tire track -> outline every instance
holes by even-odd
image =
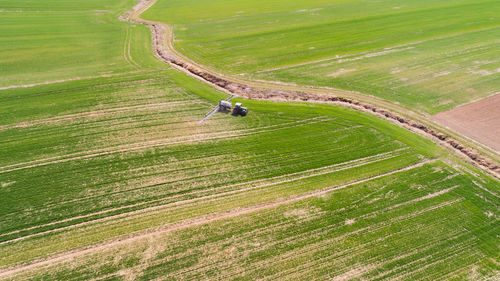
[[[223,186],[210,190],[216,192],[220,190],[230,189],[230,191],[184,200],[174,202],[129,212],[108,216],[102,218],[49,230],[27,235],[17,238],[0,242],[1,245],[23,240],[29,238],[46,234],[53,232],[79,227],[92,223],[106,221],[131,216],[136,214],[154,211],[200,201],[215,200],[243,192],[296,181],[304,179],[341,171],[363,166],[390,159],[402,155],[400,152],[408,149],[404,148],[388,152],[379,154],[328,166],[264,179],[230,185]],[[48,227],[77,220],[114,212],[123,209],[138,207],[165,200],[165,198],[118,207],[80,216],[72,217],[67,219],[27,228],[14,231],[0,235],[2,237],[36,229]],[[171,199],[195,195],[200,192],[197,191],[168,198]],[[248,186],[240,189],[233,189],[240,186]]]
[[[138,69],[142,68],[141,67],[140,65],[136,63],[131,55],[131,46],[132,36],[130,30],[131,32],[131,27],[128,27],[126,31],[126,38],[124,44],[124,59],[132,66]]]
[[[389,47],[382,48],[351,54],[316,60],[290,65],[280,67],[272,68],[256,71],[256,73],[262,73],[269,72],[297,67],[312,64],[329,61],[340,60],[352,57],[363,55],[370,55],[379,52],[393,52],[397,49],[411,46],[433,41],[456,37],[473,33],[479,32],[486,31],[499,28],[500,26],[493,26],[495,27],[484,28],[476,30],[463,32],[447,35],[437,37],[428,39],[422,40],[401,44],[396,45]]]
[[[135,70],[137,71],[123,72],[124,73],[107,74],[97,75],[93,76],[79,77],[64,79],[35,83],[31,84],[15,85],[0,87],[0,91],[19,88],[29,88],[38,86],[54,84],[67,82],[91,79],[102,78],[106,78],[120,76],[124,75],[140,73],[145,72],[144,70]]]
[[[387,221],[383,221],[371,226],[361,228],[351,232],[345,233],[340,236],[333,237],[310,244],[304,248],[297,248],[279,255],[279,257],[270,257],[269,260],[263,260],[257,263],[254,263],[251,268],[244,269],[245,272],[252,271],[258,271],[261,266],[264,265],[268,266],[274,263],[279,263],[284,261],[311,254],[315,251],[320,251],[327,248],[346,237],[359,234],[365,232],[373,231],[382,229],[389,224],[401,222],[409,218],[408,215],[402,215]],[[305,239],[312,236],[322,236],[336,228],[344,226],[344,223],[339,223],[315,230],[314,234],[310,232],[302,234],[298,236],[291,236],[284,240],[280,240],[273,244],[266,243],[264,247],[268,248],[277,245],[283,245],[289,242],[293,241],[297,242],[297,239]],[[450,201],[419,211],[418,215],[408,214],[412,217],[419,215],[421,215],[427,211],[433,211],[437,208],[448,206],[457,202],[456,200],[454,201]],[[325,257],[320,260],[311,261],[310,264],[306,264],[301,265],[302,268],[310,268],[311,263],[315,265],[318,264],[327,264],[325,260],[341,256],[340,253],[336,253],[335,256],[331,256]],[[405,205],[410,204],[435,197],[448,192],[450,190],[443,192],[438,192],[428,197],[421,197],[421,200],[413,200],[407,201]],[[211,268],[216,267],[220,269],[220,265],[213,263],[215,264],[205,265],[201,265],[201,267],[207,267]],[[236,275],[245,273],[240,270],[235,272],[233,271],[227,274]],[[378,242],[379,241],[372,241],[367,244],[363,244],[362,247]],[[182,273],[176,273],[172,276],[181,277]],[[273,279],[273,276],[268,276],[262,280]],[[342,252],[347,253],[352,252],[352,249],[348,249]],[[195,270],[191,268],[185,270],[185,272]],[[294,271],[298,269],[296,268],[288,270],[290,271]],[[376,214],[378,211],[375,211],[369,214]],[[225,268],[227,268],[227,269],[231,268],[231,264]],[[380,239],[380,240],[388,238],[387,236]],[[225,276],[224,278],[229,278],[229,276]],[[282,271],[280,274],[286,273]],[[394,236],[394,233],[389,234]]]
[[[69,114],[42,119],[39,119],[30,121],[13,124],[5,125],[0,126],[0,131],[16,128],[24,128],[39,125],[49,124],[57,122],[61,122],[67,120],[71,120],[81,118],[91,118],[102,115],[112,113],[124,113],[129,111],[133,111],[157,109],[168,108],[185,105],[198,104],[208,104],[201,100],[193,100],[191,101],[180,101],[160,103],[129,106],[97,110],[79,113]]]
[[[58,156],[9,165],[0,167],[0,174],[26,169],[78,160],[89,159],[119,153],[128,152],[157,147],[162,146],[174,145],[190,143],[198,143],[204,141],[210,141],[219,139],[234,138],[270,132],[279,130],[293,128],[299,126],[304,126],[333,120],[336,118],[324,117],[316,117],[307,119],[257,128],[237,130],[219,132],[193,135],[155,140],[118,146],[116,149],[102,149],[98,150],[74,153],[62,156]]]

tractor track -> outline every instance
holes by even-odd
[[[401,48],[412,46],[428,42],[450,38],[456,37],[468,34],[490,30],[500,28],[500,26],[494,26],[492,27],[484,28],[476,30],[463,32],[447,35],[437,37],[428,39],[411,42],[383,48],[376,49],[345,55],[333,57],[311,61],[278,67],[261,70],[255,72],[258,73],[272,72],[273,71],[287,69],[300,66],[309,65],[322,62],[332,61],[344,59],[359,56],[372,54],[377,52],[381,52],[392,51],[396,49]]]
[[[264,210],[278,207],[282,205],[301,201],[309,198],[321,196],[334,191],[388,176],[407,171],[438,161],[436,158],[431,160],[424,160],[418,163],[405,167],[377,175],[347,183],[328,187],[314,191],[288,197],[243,208],[239,208],[228,211],[210,214],[204,216],[182,221],[178,223],[174,223],[162,228],[136,235],[115,240],[108,241],[101,244],[90,246],[85,248],[63,253],[29,263],[16,266],[10,268],[8,267],[0,271],[0,278],[7,278],[14,275],[37,267],[48,266],[84,255],[102,251],[107,248],[121,245],[164,234],[217,221],[228,219]]]
[[[126,144],[114,147],[106,148],[95,150],[71,153],[66,155],[52,157],[7,165],[0,168],[0,174],[21,170],[56,164],[105,156],[120,153],[137,151],[151,148],[192,143],[198,143],[202,141],[213,141],[230,137],[237,138],[284,129],[330,121],[336,118],[318,117],[306,119],[249,129],[243,129],[200,134],[185,136],[160,139],[136,143]]]
[[[141,213],[158,210],[168,207],[181,205],[206,200],[215,200],[220,199],[226,196],[240,193],[256,189],[297,181],[304,179],[342,171],[371,164],[400,156],[400,153],[409,149],[407,148],[402,148],[391,151],[322,167],[263,179],[223,186],[212,190],[215,191],[227,189],[232,187],[236,189],[194,198],[182,200],[146,208],[135,211],[121,213],[116,215],[107,216],[103,218],[91,220],[45,231],[39,232],[0,242],[1,245],[10,243],[45,234],[86,225],[93,223],[105,221],[112,219],[122,218]],[[157,199],[105,210],[84,215],[69,218],[44,224],[17,230],[2,234],[0,234],[0,238],[10,235],[69,222],[82,219],[113,212],[118,210],[136,207],[162,201],[166,198]],[[199,192],[194,192],[187,195],[194,196]]]
[[[140,13],[154,4],[157,0],[143,0],[138,4],[126,16],[121,19],[140,24],[144,24],[150,27],[154,38],[153,42],[156,55],[170,65],[227,93],[251,99],[278,101],[291,101],[334,104],[349,107],[360,111],[367,112],[398,124],[402,127],[421,134],[431,139],[436,140],[441,144],[458,152],[496,177],[500,177],[500,167],[498,163],[461,144],[452,138],[422,124],[397,114],[370,104],[347,98],[300,92],[292,92],[274,89],[262,90],[239,83],[230,81],[186,63],[165,51],[161,42],[163,27],[158,23],[151,23],[139,19]],[[0,270],[0,278],[11,276],[21,272],[39,267],[52,265],[59,262],[89,254],[96,253],[108,248],[134,242],[160,234],[168,233],[216,221],[233,218],[238,216],[276,207],[313,197],[323,195],[329,192],[409,170],[438,161],[439,160],[425,160],[419,163],[371,177],[344,184],[333,186],[307,193],[293,196],[244,208],[235,209],[230,211],[212,214],[172,224],[163,228],[133,236],[105,242],[100,244],[77,250],[62,253],[26,264]],[[80,159],[79,157],[68,159],[60,159],[43,163],[38,163],[24,167],[16,167],[9,171]],[[453,189],[453,186],[448,189],[434,194],[436,196]],[[119,152],[123,150],[102,152],[105,154]],[[10,170],[2,170],[0,166],[0,173],[6,173]],[[32,87],[37,85],[33,84],[19,87]],[[89,155],[93,157],[102,155],[98,153]],[[56,81],[52,83],[59,83],[65,81]],[[136,15],[135,20],[130,17]]]
[[[470,162],[475,164],[500,180],[500,164],[492,159],[481,154],[476,150],[461,143],[455,139],[435,129],[394,112],[371,104],[344,97],[324,94],[306,92],[309,87],[301,88],[300,92],[276,89],[276,84],[271,82],[261,82],[272,88],[268,89],[259,89],[241,82],[234,82],[222,75],[203,67],[186,62],[175,50],[173,44],[173,33],[172,28],[163,23],[144,20],[140,16],[143,12],[151,7],[158,0],[141,0],[137,5],[120,17],[120,19],[136,24],[142,24],[150,27],[153,38],[153,47],[156,56],[176,69],[205,82],[222,91],[229,94],[249,99],[277,101],[307,102],[339,105],[372,114],[387,120],[413,132],[428,138],[453,151]]]
[[[208,104],[207,102],[195,100],[190,101],[177,101],[158,103],[137,105],[109,108],[78,113],[73,113],[28,121],[6,125],[0,125],[0,131],[2,131],[17,128],[24,128],[51,124],[59,122],[71,122],[75,120],[89,118],[102,118],[103,116],[143,110],[166,109],[174,108],[178,106],[184,106],[194,104]]]
[[[145,71],[139,70],[134,70],[136,71],[132,71],[119,73],[104,74],[91,76],[79,77],[64,79],[49,81],[42,82],[29,84],[15,85],[0,87],[0,91],[22,88],[29,88],[41,86],[68,82],[75,81],[94,79],[101,78],[107,78],[131,74],[141,73]]]

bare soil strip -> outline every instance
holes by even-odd
[[[146,21],[140,18],[140,14],[154,4],[157,0],[143,0],[131,10],[120,17],[120,19],[137,24],[143,24],[149,26],[153,35],[153,44],[156,56],[177,69],[206,82],[217,88],[234,95],[250,99],[280,101],[312,102],[317,103],[334,104],[349,107],[358,110],[370,113],[390,121],[412,131],[420,134],[452,150],[485,170],[495,177],[500,178],[500,164],[497,162],[485,156],[480,154],[475,150],[460,143],[456,140],[434,129],[415,121],[385,109],[379,108],[371,104],[361,102],[348,98],[336,96],[319,94],[314,94],[303,92],[295,92],[273,89],[260,90],[248,85],[237,82],[230,81],[221,77],[215,73],[210,73],[184,61],[175,54],[172,41],[172,32],[165,29],[171,29],[166,24]]]
[[[436,114],[434,118],[436,121],[444,125],[473,139],[477,140],[498,151],[500,151],[500,93],[497,94],[453,109],[448,111]]]
[[[170,225],[162,229],[151,232],[147,232],[142,234],[105,243],[87,248],[65,253],[42,260],[37,261],[32,263],[0,271],[0,278],[6,278],[27,270],[43,266],[47,266],[83,255],[93,253],[99,252],[107,248],[137,241],[146,238],[154,237],[154,236],[205,224],[221,220],[228,219],[262,210],[278,207],[284,204],[288,204],[310,198],[324,195],[330,192],[366,182],[398,173],[414,169],[430,163],[436,162],[438,160],[426,160],[419,163],[375,176],[355,181],[350,183],[328,187],[323,189],[311,192],[256,205],[249,207],[231,210],[227,212],[211,214],[206,216]]]

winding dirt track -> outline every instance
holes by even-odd
[[[178,55],[173,46],[173,33],[171,27],[163,23],[147,21],[141,18],[140,15],[154,4],[158,0],[143,0],[129,11],[120,17],[121,20],[128,21],[137,24],[143,24],[150,27],[153,37],[153,44],[155,55],[165,62],[177,69],[210,84],[218,89],[230,94],[250,99],[280,101],[294,101],[333,104],[344,106],[376,115],[399,125],[414,132],[418,133],[456,152],[485,170],[494,176],[500,179],[500,164],[493,160],[464,145],[453,138],[423,124],[398,114],[371,104],[344,97],[303,92],[297,92],[274,89],[258,89],[252,86],[230,80],[217,73],[212,72],[203,67],[184,61],[182,57]]]

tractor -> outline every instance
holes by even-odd
[[[235,116],[241,115],[242,116],[246,116],[248,112],[248,110],[247,108],[242,106],[242,103],[236,103],[233,109],[233,113],[231,113]]]

